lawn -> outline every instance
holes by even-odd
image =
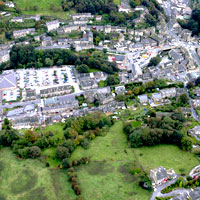
[[[41,161],[37,160],[33,160],[29,159],[25,160],[18,159],[8,148],[0,149],[0,199],[3,200],[53,200],[57,199],[62,200],[68,199],[69,200],[75,200],[75,194],[71,188],[70,184],[67,180],[66,172],[59,170],[47,168]]]
[[[84,156],[89,156],[91,161],[88,165],[82,166],[78,168],[78,179],[80,183],[82,190],[84,199],[107,200],[113,199],[140,200],[148,200],[151,194],[148,191],[141,189],[135,181],[135,177],[129,173],[127,169],[127,165],[131,165],[134,163],[135,159],[134,153],[132,149],[128,148],[126,137],[122,131],[122,122],[117,122],[110,130],[106,136],[102,137],[97,137],[91,144],[89,149],[85,150],[80,147],[72,154],[71,160],[80,158]]]
[[[190,172],[191,169],[195,166],[200,164],[200,162],[197,157],[193,154],[189,152],[185,152],[180,149],[179,147],[172,145],[157,145],[159,146],[149,147],[145,147],[134,149],[135,152],[140,163],[146,171],[148,171],[153,168],[160,166],[162,166],[168,169],[173,168],[177,173],[181,173],[182,170],[179,169],[184,169],[186,174]]]
[[[121,0],[114,0],[114,2],[116,5],[120,5],[121,4]]]
[[[22,14],[34,15],[38,14],[39,15],[52,16],[65,19],[68,18],[70,13],[68,12],[64,12],[62,9],[61,4],[61,0],[36,0],[32,1],[26,0],[15,0],[14,2],[16,3],[17,7],[18,7],[22,10]],[[36,6],[36,9],[33,9],[34,6]],[[51,10],[50,8],[51,6]]]

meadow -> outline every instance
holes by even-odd
[[[9,148],[5,148],[0,150],[0,199],[3,200],[53,200],[58,199],[63,200],[67,199],[70,200],[74,200],[75,196],[70,184],[67,180],[68,179],[67,175],[65,171],[48,168],[39,160],[30,160],[32,159],[22,160],[15,156]]]

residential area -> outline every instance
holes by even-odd
[[[123,174],[133,174],[132,178],[140,189],[144,189],[151,200],[196,200],[200,198],[200,169],[199,164],[200,155],[200,21],[199,2],[187,0],[147,0],[137,1],[133,0],[109,1],[102,4],[96,0],[91,3],[91,7],[87,0],[82,2],[69,0],[63,0],[57,9],[51,4],[48,9],[53,13],[43,16],[39,7],[35,4],[31,9],[31,14],[27,14],[28,7],[21,9],[17,1],[0,1],[0,55],[0,128],[3,133],[11,127],[18,132],[20,137],[26,137],[27,132],[37,136],[22,150],[20,142],[5,144],[15,149],[20,159],[24,159],[29,148],[34,147],[38,137],[45,137],[45,142],[55,135],[60,135],[55,140],[38,147],[42,149],[36,157],[43,156],[47,166],[66,171],[76,197],[82,199],[76,173],[82,173],[75,167],[89,162],[85,156],[80,162],[73,153],[78,146],[83,147],[83,151],[89,147],[89,143],[97,136],[105,136],[114,127],[118,127],[111,134],[120,130],[123,134],[122,143],[126,136],[126,143],[123,150],[115,149],[111,159],[105,160],[101,157],[99,162],[104,162],[100,168],[104,177],[108,174],[106,162],[114,160],[124,154],[127,163],[115,170]],[[143,153],[137,153],[138,149],[162,145],[175,145],[181,151],[191,156],[193,169],[184,170],[182,166],[171,168],[171,161],[164,167],[163,162],[156,167],[153,159],[151,168],[146,166]],[[57,151],[59,147],[68,149],[67,157],[57,156]],[[94,169],[88,169],[88,176],[99,174]],[[80,153],[92,158],[92,163],[97,161],[91,156],[95,151],[88,154]],[[129,155],[134,155],[134,161],[127,162]],[[55,133],[48,127],[59,126]],[[137,199],[138,194],[129,192],[131,197]],[[173,155],[175,166],[178,159]],[[111,146],[116,146],[114,138]],[[102,194],[101,199],[106,198]],[[129,171],[130,162],[132,166]]]

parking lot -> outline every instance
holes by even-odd
[[[34,69],[30,69],[26,70],[26,69],[21,70],[17,70],[17,82],[19,87],[23,89],[26,88],[37,89],[35,90],[47,87],[57,86],[64,85],[70,85],[74,86],[75,90],[77,88],[76,84],[76,78],[74,72],[74,67],[72,66],[64,66],[59,68],[57,67],[48,68],[35,70]]]

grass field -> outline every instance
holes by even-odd
[[[70,13],[68,12],[64,12],[61,7],[61,0],[36,0],[32,1],[26,0],[15,0],[14,2],[16,3],[17,7],[19,7],[21,9],[23,14],[34,15],[39,14],[37,15],[53,16],[64,19],[68,18]],[[34,10],[33,7],[35,6],[38,8]],[[52,9],[49,8],[51,7]]]
[[[72,159],[78,159],[84,156],[90,157],[91,160],[89,164],[78,168],[78,178],[80,182],[83,193],[83,197],[86,199],[110,200],[111,199],[123,199],[146,200],[150,198],[150,193],[141,189],[135,181],[135,177],[133,176],[127,171],[126,166],[134,163],[134,161],[140,164],[148,174],[149,170],[159,166],[165,166],[167,169],[172,168],[179,173],[184,169],[184,172],[187,173],[196,165],[200,164],[199,160],[191,153],[182,151],[178,147],[171,145],[161,145],[153,147],[145,147],[134,149],[128,148],[126,137],[123,133],[122,128],[122,122],[117,122],[110,130],[108,134],[104,137],[98,137],[92,142],[89,149],[85,150],[80,147],[72,154]],[[139,125],[139,122],[134,125]]]
[[[116,5],[120,5],[121,4],[121,0],[114,0],[114,1]]]
[[[66,173],[60,170],[46,168],[44,164],[38,160],[30,160],[32,159],[23,160],[17,159],[15,155],[10,150],[5,148],[0,150],[0,199],[3,200],[53,200],[57,199],[62,200],[68,199],[69,200],[75,200],[75,195],[71,188],[70,183],[68,183]]]
[[[135,160],[134,152],[128,147],[126,137],[122,132],[122,123],[118,122],[111,128],[108,134],[104,137],[99,137],[94,140],[88,150],[83,150],[82,148],[78,148],[72,155],[72,160],[80,158],[84,156],[88,156],[92,159],[89,164],[78,168],[78,179],[80,183],[82,190],[84,199],[93,200],[109,200],[113,199],[132,200],[146,200],[150,198],[151,193],[140,188],[136,182],[134,181],[135,177],[129,173],[126,167],[127,165],[131,165]]]

